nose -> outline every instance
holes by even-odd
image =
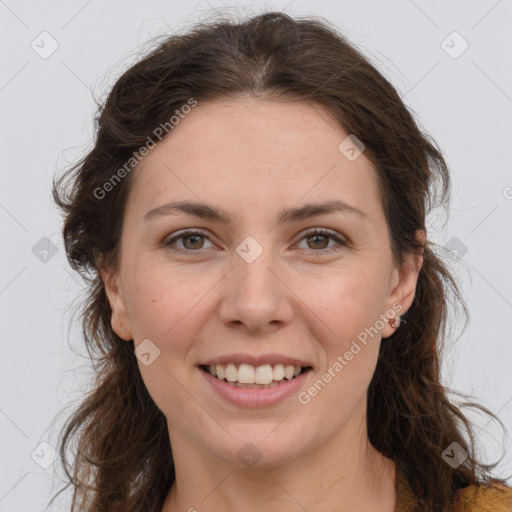
[[[222,296],[219,306],[219,317],[226,326],[244,328],[249,332],[262,334],[279,329],[291,322],[293,315],[293,294],[287,283],[287,275],[283,268],[276,265],[270,250],[264,250],[256,260],[249,263],[235,253],[231,271],[227,273],[223,281]]]

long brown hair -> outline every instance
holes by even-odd
[[[53,183],[53,198],[65,215],[63,234],[69,264],[87,280],[88,290],[81,317],[86,346],[97,373],[95,385],[64,426],[59,453],[74,495],[72,510],[133,512],[142,510],[160,512],[175,475],[165,417],[148,394],[137,366],[132,343],[120,339],[111,327],[111,310],[99,272],[101,266],[116,266],[125,204],[132,174],[126,164],[155,134],[155,128],[167,124],[171,116],[193,98],[197,101],[247,94],[277,100],[304,100],[326,107],[346,132],[356,135],[366,146],[365,154],[378,169],[378,177],[395,261],[401,264],[408,253],[424,248],[424,263],[419,275],[415,299],[402,326],[381,346],[379,358],[368,392],[367,418],[369,441],[403,470],[429,510],[438,510],[453,497],[456,490],[470,482],[488,481],[491,467],[476,460],[471,425],[441,383],[439,356],[447,336],[450,299],[467,314],[467,309],[443,255],[430,240],[423,245],[414,237],[417,229],[425,229],[425,217],[434,207],[448,205],[451,182],[445,161],[435,142],[420,129],[395,89],[370,62],[327,22],[320,18],[294,18],[273,11],[237,23],[223,19],[194,26],[187,34],[169,36],[118,79],[97,116],[96,144],[86,156]],[[463,464],[453,470],[440,455],[454,441],[469,454]],[[122,180],[111,180],[123,167]],[[104,185],[110,179],[108,195]]]

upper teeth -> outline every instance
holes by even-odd
[[[212,375],[220,379],[225,379],[230,382],[237,382],[247,384],[269,384],[275,381],[282,381],[284,378],[289,380],[299,375],[301,371],[301,366],[286,365],[280,364],[272,365],[268,364],[259,366],[254,366],[247,364],[240,364],[238,367],[234,364],[230,363],[226,365],[222,364],[210,365],[207,367]]]

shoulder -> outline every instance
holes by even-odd
[[[512,488],[498,482],[472,484],[465,488],[459,490],[455,499],[453,508],[453,512],[512,512]]]

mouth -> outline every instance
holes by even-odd
[[[264,389],[265,388],[280,386],[284,382],[295,380],[300,376],[312,370],[312,366],[299,366],[284,364],[266,364],[255,366],[248,364],[243,364],[229,363],[225,364],[199,365],[200,369],[218,380],[229,384],[235,387]]]

